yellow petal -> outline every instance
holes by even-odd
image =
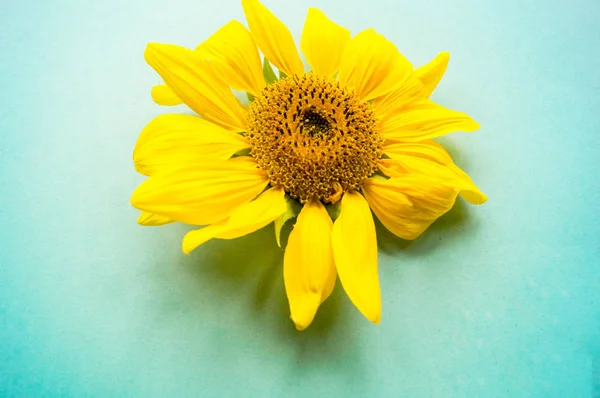
[[[402,111],[402,109],[408,105],[416,98],[428,98],[441,79],[446,69],[449,58],[449,53],[440,53],[433,61],[417,69],[403,82],[401,86],[389,93],[374,100],[373,105],[378,116],[384,118]]]
[[[159,73],[165,82],[184,103],[206,119],[232,131],[244,131],[246,126],[246,110],[234,96],[230,89],[217,74],[210,62],[191,50],[178,46],[152,43],[147,46],[144,56],[149,65]]]
[[[191,231],[186,234],[183,241],[183,252],[188,254],[201,244],[213,238],[226,239],[233,239],[246,235],[264,227],[282,215],[287,209],[284,190],[281,188],[271,188],[263,193],[254,201],[244,204],[234,211],[230,217],[217,223],[198,230]]]
[[[298,330],[302,330],[309,326],[313,319],[320,304],[330,295],[335,283],[336,273],[333,258],[331,243],[332,222],[324,206],[318,201],[312,200],[305,204],[299,214],[294,228],[290,234],[284,257],[284,280],[292,318]]]
[[[178,168],[168,168],[155,174],[140,185],[134,192],[131,199],[132,205],[138,209],[167,217],[180,222],[197,225],[212,224],[230,216],[237,208],[255,198],[264,188],[268,182],[266,172],[257,168],[256,163],[249,157],[239,157],[228,160],[200,160],[190,163]]]
[[[171,223],[174,221],[166,217],[146,212],[142,212],[139,217],[137,221],[140,225],[147,226],[159,226]]]
[[[350,31],[340,26],[329,20],[323,12],[314,8],[309,8],[301,39],[301,49],[311,67],[313,72],[327,77],[331,77],[338,71],[341,62],[342,56],[350,39]]]
[[[375,227],[369,206],[364,197],[357,192],[348,192],[342,197],[340,214],[334,223],[332,237],[333,249],[336,268],[343,287],[351,301],[366,318],[375,323],[379,324],[381,313],[381,298],[378,274],[377,253],[377,244]]]
[[[368,29],[355,36],[349,43],[342,58],[339,74],[339,80],[342,85],[354,87],[358,95],[364,100],[369,100],[387,93],[399,87],[412,73],[413,68],[409,61],[399,53],[394,44],[389,41],[372,29]]]
[[[185,254],[189,254],[195,249],[202,244],[210,240],[215,238],[219,233],[223,231],[227,222],[230,218],[227,218],[216,223],[209,225],[197,230],[193,230],[188,232],[184,237],[182,243],[182,250]]]
[[[224,129],[210,122],[195,116],[175,114],[165,114],[155,118],[142,130],[134,151],[134,164],[137,171],[145,175],[151,175],[162,169],[169,167],[174,167],[200,159],[227,159],[237,152],[250,147],[246,139],[239,135]]]
[[[407,141],[411,142],[420,141],[437,137],[456,131],[472,132],[479,128],[479,124],[477,123],[466,114],[448,109],[426,99],[420,99],[412,102],[400,111],[390,116],[383,119],[380,123],[380,132],[387,139],[393,141]]]
[[[162,85],[157,85],[152,88],[151,93],[152,98],[157,104],[165,106],[172,106],[179,105],[183,103],[181,99],[165,84],[160,84]]]
[[[403,165],[400,161],[393,159],[389,159],[385,158],[378,161],[377,168],[384,174],[389,177],[394,177],[399,175],[410,174],[410,173]]]
[[[392,143],[384,146],[383,150],[390,158],[399,162],[402,168],[402,173],[407,173],[423,174],[430,177],[439,179],[459,189],[462,197],[469,202],[473,204],[482,204],[487,201],[487,197],[481,192],[466,173],[456,166],[447,151],[440,145],[433,141],[429,140],[417,143]]]
[[[423,84],[423,88],[419,94],[420,97],[428,98],[434,90],[445,73],[449,60],[450,54],[446,52],[442,52],[435,57],[431,62],[416,69],[414,74]]]
[[[374,100],[373,105],[376,114],[381,118],[395,114],[401,111],[406,106],[412,102],[417,95],[423,90],[424,84],[412,73],[399,87],[385,95],[379,97]]]
[[[255,231],[262,228],[272,222],[286,212],[287,208],[285,197],[285,191],[280,187],[274,187],[265,191],[255,200],[242,206],[232,213],[226,225],[226,230],[218,234],[216,238],[225,239],[233,239]]]
[[[199,46],[197,50],[202,51],[215,67],[216,71],[220,74],[223,80],[232,88],[248,92],[256,96],[260,94],[265,85],[259,53],[250,33],[242,24],[237,21],[231,21],[220,29],[212,36]]]
[[[371,178],[366,180],[363,184],[363,191],[372,210],[386,228],[399,237],[410,240],[415,239],[423,232],[439,217],[448,211],[454,204],[458,191],[451,186],[443,183],[439,180],[416,174],[407,174],[402,176],[396,176],[386,180]]]
[[[243,7],[248,23],[251,32],[255,42],[267,59],[279,69],[284,72],[289,76],[294,75],[304,75],[304,67],[299,55],[293,38],[288,28],[274,15],[263,5],[258,0],[242,0]]]

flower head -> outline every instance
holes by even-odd
[[[194,50],[171,45],[149,44],[145,52],[146,60],[166,82],[152,89],[153,100],[162,105],[186,104],[202,117],[175,114],[159,115],[143,129],[133,154],[137,171],[150,177],[133,192],[132,204],[143,212],[138,221],[141,225],[160,225],[175,221],[204,227],[185,234],[182,250],[187,254],[209,239],[234,239],[274,223],[278,245],[281,226],[295,218],[284,254],[284,280],[292,319],[300,331],[312,322],[319,305],[330,296],[338,276],[350,300],[371,322],[380,322],[381,302],[377,264],[377,243],[372,211],[389,231],[404,239],[415,239],[452,206],[458,194],[474,205],[488,200],[434,138],[456,131],[475,131],[479,125],[465,114],[444,108],[428,99],[444,73],[450,56],[443,52],[427,65],[415,69],[386,38],[369,28],[353,37],[348,30],[329,20],[320,10],[310,8],[302,34],[300,48],[312,70],[306,72],[290,31],[257,0],[242,0],[249,28],[232,20]],[[246,91],[250,105],[244,107],[231,90]],[[333,221],[326,207],[334,206],[337,214]],[[270,64],[280,70],[278,79]]]

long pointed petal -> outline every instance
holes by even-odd
[[[435,57],[432,61],[416,69],[414,74],[424,85],[419,94],[420,97],[428,98],[432,93],[442,78],[447,68],[450,56],[449,52],[442,52]]]
[[[144,56],[149,65],[158,72],[172,91],[188,106],[206,119],[232,131],[244,131],[246,126],[246,110],[234,96],[229,87],[225,85],[210,63],[196,52],[179,46],[152,43],[147,46]]]
[[[239,207],[255,198],[264,188],[268,182],[268,177],[263,170],[258,169],[253,159],[243,157],[226,160],[205,160],[186,164],[179,168],[170,168],[154,175],[141,184],[134,192],[131,199],[132,205],[138,209],[167,217],[180,222],[197,225],[205,225],[214,223],[228,217]]]
[[[302,330],[309,326],[313,319],[320,304],[329,296],[335,283],[336,274],[331,243],[332,222],[325,208],[320,202],[312,200],[304,205],[289,238],[284,257],[284,280],[292,318],[298,330]]]
[[[202,44],[198,46],[197,51],[210,60],[224,81],[232,88],[245,91],[257,96],[265,86],[260,57],[256,46],[249,31],[239,21],[231,21],[220,29]]]
[[[185,236],[182,244],[183,252],[188,254],[201,244],[213,238],[224,239],[234,239],[251,233],[262,228],[272,222],[283,214],[287,209],[284,190],[281,188],[271,188],[263,193],[253,201],[245,204],[241,206],[233,212],[229,218],[201,229],[188,232]]]
[[[412,102],[397,113],[385,118],[381,121],[379,126],[381,135],[390,141],[416,142],[441,136],[449,133],[458,131],[471,132],[477,130],[480,126],[474,120],[464,113],[451,110],[441,106],[427,99],[421,99]]]
[[[228,159],[234,154],[250,146],[246,139],[240,135],[229,131],[201,118],[189,115],[171,114],[156,116],[142,131],[136,145],[133,158],[136,170],[145,175],[151,175],[164,168],[173,167],[200,159]]]
[[[447,66],[449,58],[449,53],[440,53],[436,58],[427,64],[422,66],[417,69],[397,88],[391,92],[383,96],[376,98],[373,103],[376,112],[380,117],[385,118],[401,112],[408,105],[414,100],[418,98],[423,98],[427,99],[431,94],[443,76]]]
[[[399,87],[385,95],[376,98],[373,102],[374,110],[379,117],[384,118],[391,116],[401,111],[406,106],[412,102],[424,88],[424,84],[412,73]]]
[[[248,24],[254,40],[266,58],[280,70],[284,72],[288,75],[302,75],[304,72],[304,67],[299,55],[293,38],[288,28],[273,14],[263,5],[258,0],[242,0],[242,4],[247,20]]]
[[[381,313],[381,298],[378,274],[377,253],[377,244],[375,227],[369,206],[364,197],[357,192],[345,193],[342,198],[340,215],[336,220],[333,228],[332,239],[335,263],[343,287],[351,301],[366,318],[375,323],[379,324]]]
[[[349,30],[342,27],[329,20],[323,12],[314,8],[309,8],[301,39],[301,49],[311,67],[313,72],[323,76],[332,77],[339,69],[341,62],[342,56],[351,37]]]
[[[413,67],[407,59],[399,53],[394,44],[389,41],[372,29],[368,29],[360,33],[351,39],[342,58],[339,74],[339,80],[342,85],[353,87],[358,95],[364,100],[369,100],[385,94],[399,87],[412,73]]]

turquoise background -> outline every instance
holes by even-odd
[[[600,185],[598,176],[600,159],[600,3],[596,0],[556,1],[394,1],[264,1],[299,37],[308,5],[318,7],[355,33],[372,26],[385,35],[417,66],[444,50],[452,53],[449,71],[433,97],[441,104],[470,113],[483,127],[475,134],[457,133],[442,140],[491,200],[480,208],[461,202],[418,240],[407,244],[378,226],[383,309],[382,325],[374,326],[361,317],[338,286],[307,332],[296,332],[289,318],[282,278],[282,251],[275,245],[271,227],[235,241],[212,241],[187,257],[180,252],[180,241],[187,227],[142,228],[135,223],[137,212],[129,206],[130,193],[143,179],[133,171],[131,152],[141,128],[154,116],[171,110],[153,105],[148,92],[160,79],[143,61],[143,50],[149,40],[194,46],[231,19],[245,20],[238,0],[100,1],[1,1],[0,12],[0,397],[297,397],[304,396],[401,397],[600,397]]]

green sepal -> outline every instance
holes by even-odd
[[[278,81],[277,77],[270,64],[266,57],[264,58],[263,67],[263,74],[265,81],[267,85],[274,83]]]
[[[293,218],[297,217],[302,207],[297,201],[293,199],[286,195],[286,200],[287,208],[286,212],[274,221],[274,226],[276,241],[279,247],[281,247],[281,231],[286,222]]]
[[[250,148],[246,148],[239,151],[234,154],[233,157],[248,156],[250,156],[251,152]]]
[[[380,180],[387,180],[391,178],[385,175],[385,174],[378,170],[376,170],[374,174],[368,178],[370,178]]]
[[[341,201],[336,202],[338,203],[332,204],[326,204],[325,207],[332,221],[335,221],[339,216],[341,210],[341,206],[340,205]]]
[[[279,78],[280,80],[288,76],[287,75],[287,74],[280,70],[279,73]]]
[[[250,103],[254,101],[255,97],[251,93],[247,92],[246,93],[248,100]]]

